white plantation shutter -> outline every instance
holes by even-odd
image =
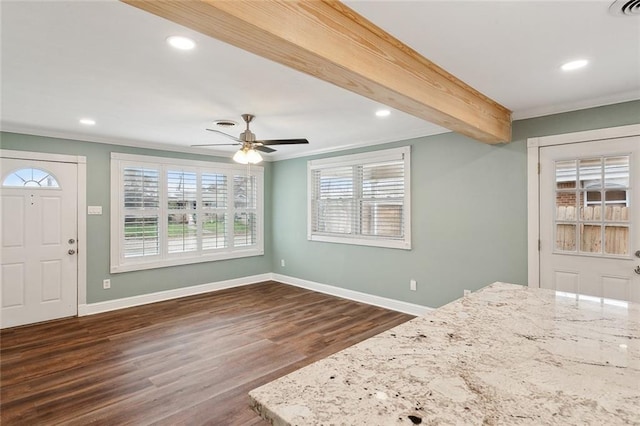
[[[308,236],[310,240],[410,249],[410,151],[409,147],[310,161],[308,165],[309,169],[309,227]]]
[[[235,175],[234,180],[234,247],[250,246],[256,243],[257,231],[257,215],[256,211],[257,205],[257,197],[255,176],[245,176]]]
[[[202,208],[202,250],[209,250],[227,247],[227,223],[228,189],[227,184],[228,179],[226,175],[221,173],[203,173],[201,180]]]
[[[167,190],[167,242],[168,253],[181,253],[194,251],[198,250],[198,229],[197,200],[198,196],[197,177],[197,173],[185,171],[168,169],[166,174]]]
[[[122,174],[124,207],[123,223],[120,224],[123,228],[124,251],[123,256],[127,258],[146,256],[156,256],[160,253],[159,238],[159,170],[142,166],[124,167]]]
[[[203,162],[112,153],[112,195],[111,223],[113,231],[111,237],[111,273],[249,256],[264,254],[263,231],[263,168],[259,166],[246,167],[233,164]]]

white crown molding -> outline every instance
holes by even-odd
[[[112,137],[108,137],[61,131],[45,129],[35,129],[10,123],[2,122],[0,125],[0,131],[9,133],[13,133],[72,140],[83,142],[100,143],[105,144],[155,150],[186,153],[191,154],[203,155],[230,159],[234,152],[225,151],[202,148],[166,144]],[[271,162],[271,159],[264,159]]]
[[[289,276],[274,273],[272,279],[275,281],[342,298],[380,307],[399,312],[405,313],[416,316],[421,316],[435,309],[430,307],[378,296],[324,284]]]
[[[513,120],[520,120],[574,111],[603,106],[626,102],[640,100],[640,90],[633,90],[635,91],[624,92],[593,99],[561,104],[529,109],[513,112],[512,117]]]
[[[234,152],[211,149],[159,143],[121,138],[92,135],[45,129],[35,129],[7,122],[0,122],[0,131],[14,133],[73,140],[146,149],[196,154],[230,159]],[[569,103],[522,110],[513,112],[512,117],[513,121],[539,117],[632,101],[640,100],[640,90],[624,92],[593,99]],[[393,141],[385,139],[375,139],[349,144],[345,144],[338,147],[321,148],[309,151],[287,154],[274,153],[269,156],[263,156],[264,162],[272,162],[313,156],[403,141],[442,134],[451,132],[443,128],[437,128],[431,132],[419,131],[400,135]]]
[[[275,154],[272,158],[273,161],[279,161],[313,156],[330,153],[336,153],[349,150],[374,146],[399,142],[404,142],[408,140],[419,138],[432,136],[452,132],[449,130],[441,128],[433,132],[429,132],[425,133],[424,131],[405,134],[394,140],[375,140],[363,141],[356,143],[342,145],[338,147],[322,148],[302,153],[284,154],[279,155]]]
[[[131,147],[137,148],[204,155],[231,159],[231,156],[236,152],[223,151],[205,148],[190,147],[170,144],[166,144],[112,137],[99,136],[45,129],[35,129],[10,123],[0,122],[0,132],[14,133],[79,141]],[[301,153],[285,154],[279,154],[273,153],[268,156],[263,155],[263,161],[270,162],[305,157],[366,147],[396,142],[451,132],[446,129],[439,128],[433,132],[420,131],[401,135],[396,140],[390,141],[386,139],[377,139],[342,145],[338,147],[322,148]]]

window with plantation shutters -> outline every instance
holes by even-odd
[[[411,249],[410,227],[410,147],[400,148],[310,161],[308,164],[309,200],[308,240]]]
[[[112,197],[111,220],[111,273],[258,255],[263,254],[263,168],[259,166],[242,166],[234,164],[201,162],[113,153],[111,171]]]

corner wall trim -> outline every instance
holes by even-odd
[[[266,273],[257,275],[198,285],[147,294],[112,300],[88,304],[81,304],[78,308],[78,316],[83,316],[96,314],[121,309],[174,299],[189,296],[201,294],[229,288],[242,286],[272,280],[272,273]]]
[[[435,309],[433,308],[397,300],[346,289],[289,276],[274,273],[271,280],[334,296],[384,308],[417,316],[421,316]]]

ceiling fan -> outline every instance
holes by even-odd
[[[237,142],[233,143],[218,143],[190,145],[193,147],[217,146],[230,145],[236,145],[241,146],[240,150],[234,155],[233,159],[237,162],[245,164],[250,163],[254,164],[263,160],[258,151],[269,153],[276,151],[275,149],[269,147],[269,145],[309,144],[308,139],[284,139],[256,140],[255,134],[250,129],[250,122],[256,117],[251,114],[242,114],[242,117],[246,124],[246,129],[240,134],[239,138],[230,135],[218,130],[207,128],[206,130],[219,133]]]

